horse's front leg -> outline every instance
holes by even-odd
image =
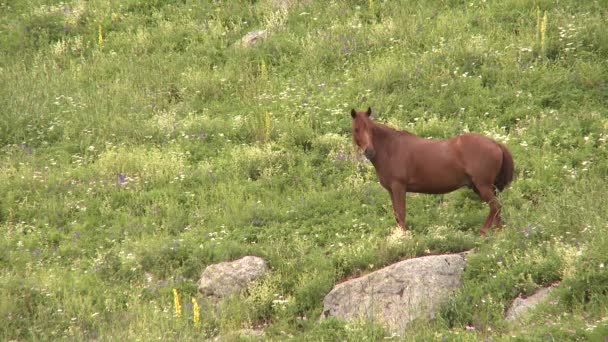
[[[390,189],[388,189],[392,202],[394,213],[395,218],[398,225],[403,229],[404,233],[406,232],[406,190],[404,186],[400,184],[396,183],[391,185]]]

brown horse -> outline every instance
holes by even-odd
[[[491,225],[501,226],[500,205],[496,197],[496,191],[502,191],[513,179],[514,163],[511,154],[506,146],[481,135],[469,133],[446,139],[425,139],[405,131],[399,131],[385,125],[375,123],[370,119],[371,108],[364,112],[351,111],[353,140],[374,166],[380,183],[390,194],[397,224],[405,231],[405,198],[407,192],[431,194],[444,194],[466,186],[473,189],[490,207],[490,211],[479,232],[483,236]]]

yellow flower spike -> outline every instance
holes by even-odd
[[[268,143],[270,140],[270,123],[271,125],[270,118],[270,113],[267,111],[266,110],[265,117],[265,131],[264,142]]]
[[[181,307],[179,299],[179,297],[177,289],[174,288],[173,291],[174,298],[175,312],[177,316],[177,317],[181,317]]]
[[[193,321],[196,327],[197,325],[198,327],[200,320],[200,309],[197,301],[195,297],[192,297],[193,311]]]
[[[99,46],[102,46],[103,44],[103,39],[104,41],[103,37],[102,28],[101,24],[99,24],[98,29],[99,34],[98,35],[98,42]]]
[[[373,12],[374,0],[369,0],[369,8],[370,12]]]
[[[540,41],[540,31],[541,21],[540,10],[539,6],[537,6],[536,11],[536,37],[537,41]]]
[[[541,49],[541,53],[544,57],[545,53],[545,37],[547,21],[547,13],[545,10],[544,13],[540,28],[540,39]]]
[[[267,78],[267,70],[266,65],[263,59],[260,64],[260,78],[264,80]]]

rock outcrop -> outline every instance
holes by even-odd
[[[443,255],[429,256],[402,261],[356,279],[339,284],[325,297],[322,318],[333,316],[347,320],[373,320],[381,322],[391,331],[401,335],[409,323],[418,318],[433,318],[438,308],[454,290],[461,286],[461,277],[465,264],[465,257],[460,254]]]

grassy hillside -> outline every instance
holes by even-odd
[[[382,340],[386,333],[378,325],[330,320],[317,322],[324,296],[340,278],[371,271],[403,258],[472,249],[462,290],[446,304],[435,322],[416,324],[405,340],[509,340],[513,339],[598,340],[608,335],[608,212],[605,201],[608,170],[608,1],[575,0],[287,1],[202,1],[180,0],[71,1],[18,0],[0,2],[0,340],[88,339],[93,340],[201,340],[247,328],[264,328],[268,339],[331,340]],[[373,168],[353,149],[350,137],[350,108],[374,107],[377,120],[426,137],[447,137],[466,131],[480,132],[507,144],[515,157],[517,176],[511,187],[501,194],[505,229],[480,239],[478,231],[488,210],[469,189],[441,196],[408,195],[408,223],[414,238],[395,245],[386,240],[395,226],[389,197],[377,182]],[[273,272],[242,296],[226,300],[217,311],[200,301],[200,324],[192,322],[196,280],[206,265],[252,254],[268,259]],[[501,319],[512,299],[561,280],[556,296],[523,325],[509,325]],[[248,31],[267,28],[268,37],[250,48],[237,44]],[[173,288],[182,300],[182,317],[175,315]]]

